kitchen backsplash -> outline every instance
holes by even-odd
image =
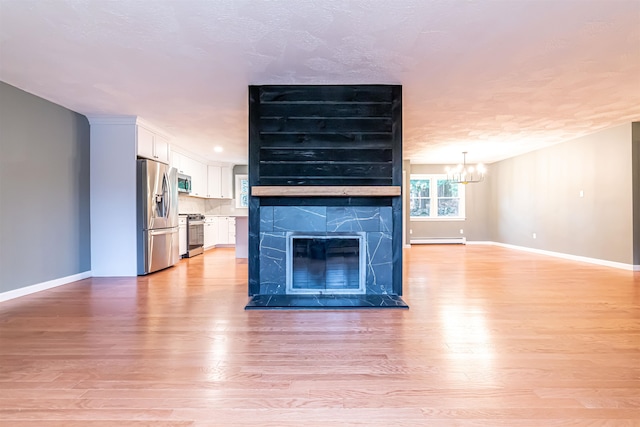
[[[197,213],[213,215],[248,215],[248,209],[236,208],[235,205],[235,200],[207,199],[183,195],[179,194],[179,213],[184,214]]]
[[[180,214],[184,214],[205,213],[205,199],[183,195],[179,193],[178,200],[178,210]]]
[[[248,209],[244,208],[235,208],[235,200],[205,199],[205,214],[216,215],[248,215]]]

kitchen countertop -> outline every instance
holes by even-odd
[[[233,217],[237,218],[244,217],[248,217],[248,214],[204,214],[205,217]],[[179,214],[178,216],[182,217],[186,217],[190,214]]]

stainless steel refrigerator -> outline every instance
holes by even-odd
[[[138,159],[137,164],[137,265],[138,275],[145,275],[174,265],[179,259],[178,204],[177,169],[152,160]]]

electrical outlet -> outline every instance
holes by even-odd
[[[584,196],[584,191],[582,190],[580,190],[579,195],[580,198],[583,198]]]
[[[459,234],[464,234],[464,230],[462,229],[461,228],[459,232],[461,233]]]
[[[537,237],[536,233],[533,233],[532,236],[533,239],[536,239]]]
[[[410,236],[413,232],[412,229],[409,230]]]

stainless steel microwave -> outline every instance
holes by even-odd
[[[178,182],[178,192],[183,193],[190,193],[191,191],[191,177],[187,175],[179,173],[177,174]]]

